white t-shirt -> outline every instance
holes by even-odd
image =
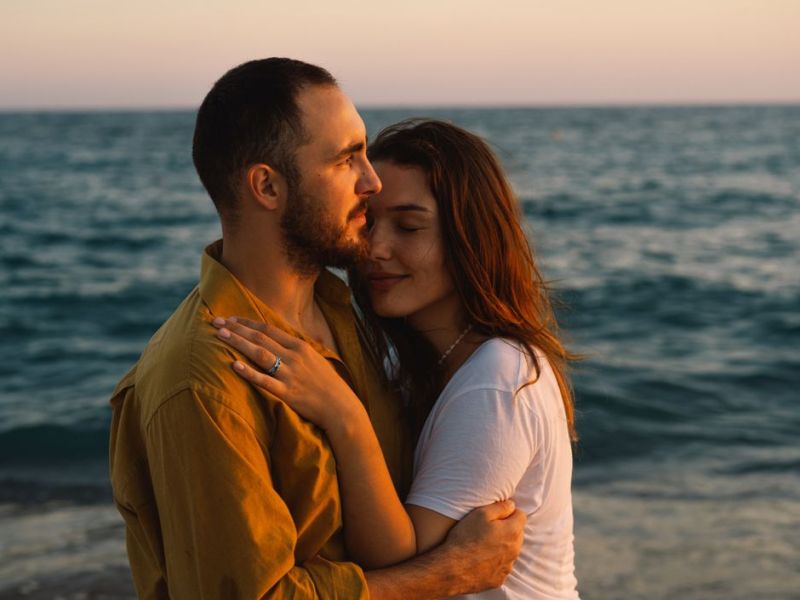
[[[520,390],[521,386],[537,376],[532,360],[518,343],[494,337],[483,343],[452,377],[436,402],[424,425],[415,453],[414,478],[407,502],[458,520],[473,509],[502,499],[513,498],[517,507],[528,515],[521,553],[504,585],[499,588],[460,598],[501,599],[578,599],[574,572],[573,519],[571,491],[572,453],[563,403],[555,376],[546,359],[536,352],[541,372],[537,381]]]

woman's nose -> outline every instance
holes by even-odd
[[[369,257],[373,260],[388,260],[391,256],[391,246],[382,234],[379,227],[375,226],[374,225],[369,235],[370,250]]]

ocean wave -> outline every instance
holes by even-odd
[[[800,324],[800,277],[797,270],[800,181],[800,155],[793,141],[800,133],[800,109],[789,107],[723,108],[516,109],[512,110],[439,109],[428,112],[484,134],[507,167],[543,268],[570,309],[558,311],[572,348],[588,356],[575,378],[580,428],[579,464],[626,462],[639,455],[653,456],[693,447],[696,451],[790,444],[799,427],[792,414],[800,369],[795,355]],[[191,165],[193,111],[173,113],[55,114],[0,115],[0,212],[0,332],[3,380],[0,388],[1,448],[5,459],[16,449],[39,459],[105,452],[105,431],[84,425],[107,418],[106,395],[152,334],[196,282],[202,246],[219,236],[216,214]],[[369,134],[409,114],[405,110],[365,111]],[[41,442],[38,456],[29,439]]]
[[[0,432],[0,466],[50,464],[57,462],[70,462],[107,456],[108,450],[109,432],[108,425],[65,426],[54,424],[41,424],[10,428]]]

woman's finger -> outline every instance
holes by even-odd
[[[231,323],[239,323],[256,330],[268,336],[287,349],[296,349],[299,339],[278,327],[264,322],[253,321],[242,317],[234,316],[226,320]]]
[[[278,355],[287,355],[288,349],[284,347],[272,337],[248,326],[238,321],[231,319],[227,319],[224,327],[257,345],[267,349]]]
[[[254,321],[238,317],[230,317],[226,319],[218,318],[213,320],[213,324],[218,328],[223,327],[227,328],[258,345],[271,349],[275,354],[284,356],[291,351],[296,350],[301,341],[277,327],[266,323]]]
[[[232,366],[235,372],[243,378],[257,387],[276,397],[281,398],[285,397],[286,393],[286,385],[274,377],[262,373],[243,362],[239,361],[235,361]]]
[[[243,354],[257,365],[266,371],[273,367],[277,358],[280,354],[280,347],[273,341],[266,338],[263,345],[255,343],[243,337],[237,333],[227,328],[222,328],[217,330],[217,336],[225,342]],[[280,370],[274,374],[277,376]]]
[[[227,318],[217,317],[212,320],[212,324],[219,330],[225,329],[229,331],[232,331],[249,340],[257,345],[272,349],[275,354],[282,354],[280,344],[263,333],[241,323],[234,317]],[[255,321],[250,323],[257,324]]]

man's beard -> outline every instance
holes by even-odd
[[[367,258],[368,246],[365,228],[360,229],[358,239],[352,240],[347,239],[349,221],[359,212],[365,208],[366,200],[362,201],[348,216],[348,221],[342,226],[337,225],[325,211],[323,202],[301,191],[299,183],[289,180],[289,202],[280,223],[286,246],[286,253],[291,263],[299,272],[313,274],[325,266],[347,268]]]

